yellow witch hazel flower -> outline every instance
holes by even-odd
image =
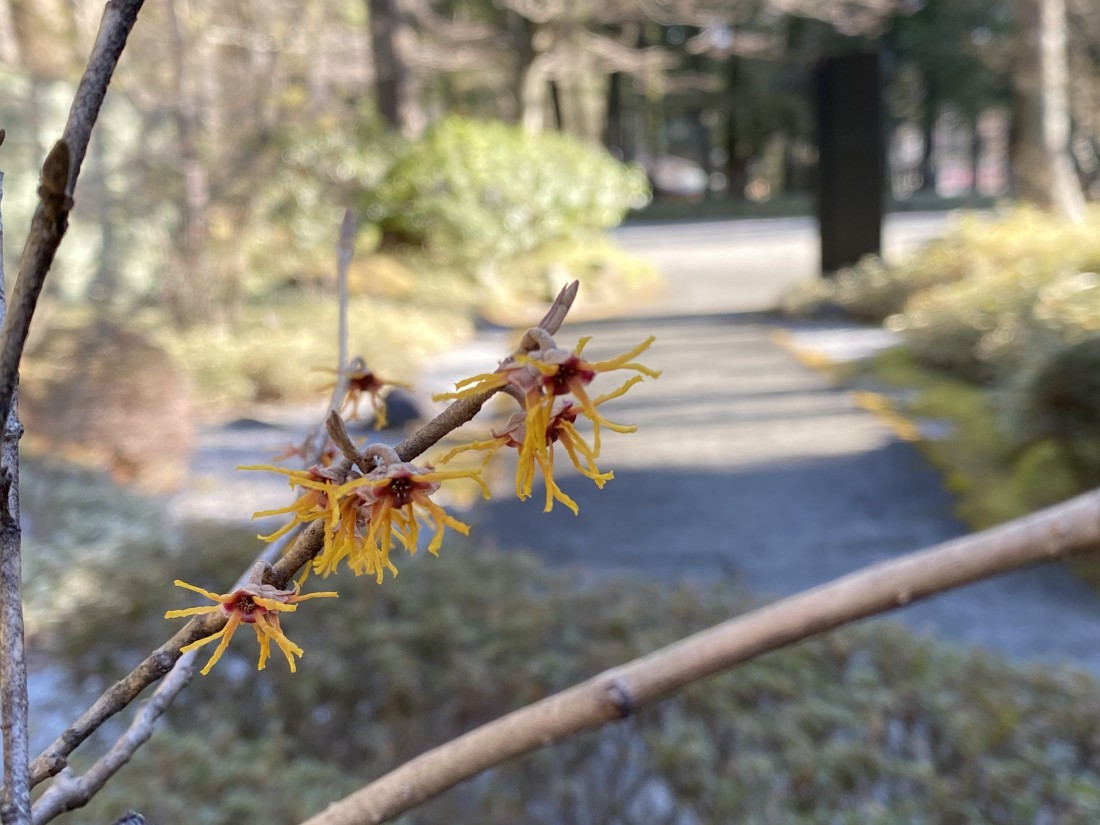
[[[270,655],[270,645],[273,640],[288,660],[291,672],[297,671],[294,656],[302,657],[304,651],[286,637],[280,626],[280,613],[296,611],[298,603],[315,598],[334,598],[339,595],[334,592],[317,592],[301,596],[297,586],[291,590],[282,590],[261,583],[266,566],[260,562],[253,570],[247,585],[228,594],[218,594],[179,580],[173,582],[176,586],[196,592],[215,602],[215,605],[203,606],[167,611],[164,618],[175,618],[221,612],[229,617],[225,627],[215,633],[182,647],[180,653],[186,653],[220,639],[220,642],[201,672],[205,676],[221,657],[240,624],[252,624],[260,647],[258,669],[263,670]]]
[[[486,462],[493,452],[504,445],[514,447],[520,452],[516,475],[516,493],[521,500],[530,497],[536,466],[543,472],[546,488],[546,511],[550,511],[557,500],[577,514],[577,504],[562,491],[553,478],[553,445],[560,441],[576,469],[601,487],[614,475],[600,471],[595,462],[600,454],[600,427],[623,433],[636,432],[636,426],[613,423],[599,412],[599,405],[623,395],[645,375],[656,379],[661,373],[633,360],[656,340],[651,337],[629,351],[613,358],[600,361],[589,361],[581,355],[590,338],[583,338],[573,352],[558,348],[549,333],[536,328],[526,334],[538,347],[505,360],[497,372],[483,374],[458,382],[455,392],[436,395],[435,400],[463,398],[510,385],[523,400],[524,412],[513,415],[503,430],[492,432],[494,438],[454,449],[443,457],[444,462],[467,450],[487,450]],[[631,377],[615,390],[593,399],[586,390],[598,373],[628,368],[640,374]],[[593,423],[593,443],[590,447],[574,426],[579,415],[587,417]],[[570,393],[576,400],[563,398]]]
[[[458,454],[470,451],[486,451],[482,467],[501,446],[515,448],[519,453],[515,482],[516,495],[522,500],[531,496],[536,467],[542,471],[546,489],[545,512],[550,512],[555,500],[560,502],[578,515],[579,509],[575,501],[561,490],[553,478],[554,444],[560,442],[577,471],[592,480],[601,490],[606,482],[614,478],[613,472],[601,472],[596,463],[597,456],[576,428],[575,423],[580,411],[578,406],[569,399],[557,398],[547,423],[537,422],[535,431],[544,433],[546,450],[537,449],[538,439],[527,439],[527,414],[523,412],[514,413],[500,431],[491,430],[493,438],[456,447],[440,458],[441,463],[446,463]],[[636,427],[615,424],[616,432],[636,432]],[[607,398],[601,397],[593,402],[597,406]]]
[[[571,393],[577,400],[583,414],[593,422],[593,451],[598,456],[600,449],[600,427],[604,426],[616,431],[624,431],[622,427],[609,421],[598,412],[596,403],[588,396],[586,388],[599,373],[622,369],[629,369],[653,378],[658,378],[661,373],[633,360],[651,346],[655,339],[651,336],[631,350],[613,358],[595,362],[589,361],[582,357],[582,351],[592,338],[582,338],[573,352],[558,348],[547,335],[548,345],[525,355],[517,355],[517,361],[534,369],[538,373],[530,388],[524,388],[529,396],[538,395],[544,410],[544,418],[549,419],[555,398]],[[642,379],[634,375],[617,389],[603,396],[604,401],[621,396]],[[530,418],[530,403],[527,410]]]
[[[326,576],[336,571],[341,562],[345,561],[355,575],[373,574],[381,584],[386,569],[396,576],[397,570],[389,557],[395,539],[412,555],[418,547],[419,520],[424,519],[436,530],[427,549],[434,555],[438,553],[446,526],[467,535],[470,527],[451,516],[430,498],[446,480],[468,478],[479,484],[486,498],[490,494],[480,475],[480,470],[436,470],[429,465],[420,467],[400,460],[392,448],[376,445],[369,449],[378,466],[366,475],[354,466],[313,467],[304,471],[289,470],[269,465],[252,465],[239,469],[272,471],[288,476],[291,484],[306,491],[288,507],[256,512],[254,518],[291,513],[291,521],[271,534],[260,536],[262,540],[273,541],[300,524],[323,519],[326,527],[322,552],[313,560],[312,571]]]
[[[359,405],[364,396],[368,399],[375,415],[374,426],[375,430],[385,429],[388,423],[386,402],[382,392],[387,387],[396,387],[409,388],[408,384],[382,378],[369,369],[361,356],[356,356],[350,363],[345,373],[347,380],[347,387],[344,396],[339,405],[340,413],[350,411],[350,420],[359,418]],[[320,387],[321,391],[335,388],[337,381]],[[318,368],[326,372],[340,372],[327,368]]]
[[[236,468],[240,470],[253,471],[258,470],[279,473],[287,476],[292,487],[300,487],[305,491],[287,507],[259,511],[253,514],[253,519],[292,513],[292,520],[278,530],[268,535],[259,536],[261,540],[270,542],[286,534],[299,524],[308,523],[323,517],[334,527],[340,515],[333,494],[346,477],[346,472],[335,466],[324,467],[315,465],[305,470],[293,470],[270,465],[247,465]]]
[[[434,555],[438,554],[447,527],[468,536],[469,525],[457,520],[429,497],[446,481],[461,478],[471,479],[480,486],[486,499],[490,491],[480,477],[480,470],[436,470],[428,464],[420,468],[409,462],[393,461],[363,476],[350,479],[339,487],[337,494],[342,512],[340,527],[332,551],[323,553],[314,561],[315,571],[328,574],[345,558],[355,574],[374,573],[381,584],[385,569],[396,575],[397,571],[389,557],[395,539],[412,555],[417,551],[419,536],[419,519],[423,518],[435,531],[427,549]]]

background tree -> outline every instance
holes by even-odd
[[[1070,150],[1071,141],[1068,72],[1066,7],[1065,0],[1018,0],[1016,5],[1018,46],[1016,53],[1019,63],[1013,74],[1016,92],[1014,115],[1013,168],[1019,196],[1044,208],[1053,209],[1074,220],[1081,220],[1084,201]]]

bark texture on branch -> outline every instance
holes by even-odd
[[[6,825],[22,825],[30,822],[29,736],[29,700],[28,696],[21,580],[21,535],[19,497],[19,443],[23,430],[18,416],[14,389],[11,405],[0,436],[0,709],[2,713],[3,771],[4,786],[0,801],[0,820]],[[7,305],[3,290],[3,267],[4,245],[3,223],[0,218],[0,323],[6,314]],[[0,173],[0,202],[3,195],[3,173]],[[0,144],[5,137],[0,129]]]

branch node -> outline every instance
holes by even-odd
[[[335,409],[331,409],[326,418],[325,424],[328,435],[336,446],[348,460],[365,473],[370,472],[373,468],[355,444],[348,432],[345,423],[340,415]]]
[[[615,677],[604,687],[604,692],[620,719],[625,719],[635,714],[637,710],[637,704],[629,687],[623,679]]]
[[[37,193],[41,200],[47,216],[55,224],[59,226],[63,225],[72,206],[72,199],[67,193],[71,162],[71,156],[68,142],[63,139],[56,142],[50,151],[43,165],[41,183]]]

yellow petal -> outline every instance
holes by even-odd
[[[183,609],[166,611],[164,618],[177,618],[194,615],[205,614],[222,611],[221,605],[206,606],[194,607]]]
[[[214,601],[222,603],[230,603],[233,599],[233,594],[220,595],[180,580],[174,580],[174,585],[186,589],[196,592]]]

